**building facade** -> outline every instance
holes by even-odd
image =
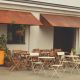
[[[68,21],[64,19],[62,22],[62,27],[61,25],[59,26],[57,22],[56,25],[57,23],[56,28],[53,23],[52,25],[53,20],[52,18],[52,22],[47,22],[51,25],[45,25],[48,23],[44,24],[43,18],[46,22],[47,19],[43,16],[45,13],[47,16],[50,15],[57,15],[61,16],[60,15],[64,17],[65,16],[67,16],[71,18],[72,17],[70,16],[79,18],[80,14],[80,6],[78,5],[74,2],[70,4],[69,1],[64,3],[64,0],[62,3],[61,1],[57,3],[55,0],[53,1],[55,2],[48,2],[44,0],[43,1],[37,0],[26,0],[20,1],[22,0],[17,0],[9,1],[11,0],[6,1],[2,1],[4,0],[0,1],[0,10],[18,11],[21,12],[28,12],[33,13],[31,14],[40,21],[41,21],[42,25],[41,26],[39,25],[26,25],[25,32],[25,43],[23,44],[7,44],[7,45],[10,50],[17,49],[26,50],[31,51],[36,48],[42,49],[46,49],[61,48],[66,51],[69,50],[69,52],[71,48],[76,48],[77,52],[78,53],[79,53],[80,43],[80,31],[79,27],[80,27],[79,25],[80,23],[75,23],[76,24],[74,28],[74,26],[71,26],[69,25],[73,22],[72,21],[76,22],[74,21],[76,20],[70,20],[71,22]],[[0,24],[0,34],[6,34],[7,36],[8,32],[8,28],[7,24]],[[65,25],[63,25],[64,23],[68,25],[68,29]],[[49,16],[48,20],[50,18]],[[66,34],[64,35],[61,34]],[[60,36],[65,36],[63,37]],[[57,21],[56,19],[55,21]],[[41,17],[42,16],[42,19]],[[71,37],[72,36],[74,37]],[[64,41],[66,42],[63,42]],[[66,45],[68,46],[65,46]],[[65,49],[66,48],[68,49]]]

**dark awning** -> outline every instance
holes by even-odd
[[[16,11],[4,10],[0,10],[0,23],[13,24],[11,23],[18,24],[22,24],[35,25],[41,25],[41,22],[34,17],[30,12],[24,12]]]
[[[56,27],[54,26],[61,27],[74,27],[74,28],[78,27],[79,29],[80,25],[80,17],[68,16],[60,15],[46,14],[41,14],[40,16],[40,20],[43,24],[45,26],[52,26]]]

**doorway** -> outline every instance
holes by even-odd
[[[64,51],[70,52],[71,50],[74,46],[75,36],[76,38],[75,34],[76,36],[76,28],[72,28],[58,27],[54,27],[54,43],[53,47],[56,48],[60,48]]]

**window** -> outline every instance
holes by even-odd
[[[7,28],[7,43],[10,44],[24,44],[25,42],[25,26],[17,24],[9,24]]]

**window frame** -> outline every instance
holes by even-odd
[[[21,25],[21,24],[9,24],[7,25],[7,44],[25,44],[25,29],[24,29],[26,27],[26,25]],[[17,36],[15,36],[16,34],[15,32],[17,32],[17,31],[19,28],[22,28],[22,30],[24,29],[23,37],[22,38],[20,37],[21,39],[24,38],[21,42],[19,41],[18,43],[17,40],[15,38],[17,38],[18,40],[20,39],[18,39],[20,35],[17,37]],[[9,33],[11,32],[13,36],[14,35],[14,37],[12,36],[12,40],[10,41],[8,39],[10,39],[10,38],[8,38],[9,37],[8,35],[9,35]],[[9,27],[11,27],[9,28]],[[16,29],[16,28],[18,28]],[[16,26],[17,26],[17,27]],[[11,29],[10,28],[11,28]],[[10,30],[9,29],[10,29]],[[11,31],[10,30],[11,30]]]

